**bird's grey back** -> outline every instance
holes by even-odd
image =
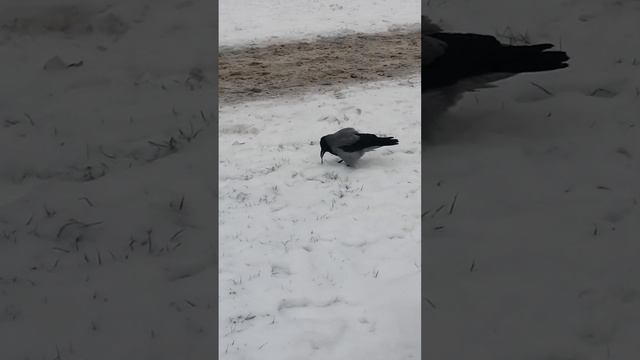
[[[331,147],[335,150],[339,147],[352,144],[358,141],[359,137],[358,136],[358,132],[353,128],[344,128],[329,136],[327,141]]]
[[[423,19],[422,26],[422,30],[421,30],[423,34],[430,34],[438,32],[441,32],[442,30],[439,26],[435,24],[426,16],[422,16],[422,21]]]
[[[423,65],[429,64],[439,57],[445,52],[446,44],[442,41],[427,35],[433,33],[440,32],[442,29],[438,26],[432,23],[429,18],[423,15],[422,32],[422,48],[423,46],[422,54],[423,58],[422,59]]]

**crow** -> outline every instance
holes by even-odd
[[[456,103],[465,91],[474,91],[478,89],[494,87],[491,83],[520,73],[549,71],[568,67],[569,56],[563,51],[547,51],[554,46],[548,43],[529,45],[509,45],[501,43],[493,36],[468,33],[453,33],[445,32],[426,17],[422,16],[422,123],[422,138],[428,137],[429,127],[433,125],[435,119]]]
[[[320,141],[321,151],[320,155],[322,163],[324,154],[328,152],[341,158],[340,163],[344,161],[347,166],[353,167],[359,159],[363,156],[365,152],[371,151],[383,146],[398,145],[398,140],[392,137],[379,137],[375,135],[366,133],[360,133],[353,128],[343,128],[335,133],[328,135],[322,137]]]

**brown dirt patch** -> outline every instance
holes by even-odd
[[[220,51],[218,60],[219,78],[219,98],[221,104],[226,104],[258,99],[292,95],[340,86],[379,80],[418,73],[420,69],[421,50],[420,31],[394,31],[385,33],[371,34],[357,34],[314,40],[254,47],[236,48]]]

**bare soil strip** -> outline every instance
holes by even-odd
[[[310,41],[304,41],[255,47],[234,48],[219,51],[219,98],[221,104],[227,104],[328,89],[336,87],[414,74],[420,72],[421,46],[419,31],[394,31],[377,34],[356,34]]]

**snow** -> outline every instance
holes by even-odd
[[[326,87],[279,98],[222,105],[220,109],[219,210],[220,243],[219,248],[219,359],[420,359],[420,131],[420,76],[413,75],[346,87]],[[224,47],[311,39],[322,36],[359,32],[377,32],[419,24],[419,3],[415,1],[396,2],[392,5],[387,2],[236,2],[224,1],[220,3],[220,45]],[[401,144],[367,153],[354,168],[346,167],[329,154],[320,162],[320,137],[346,127],[398,138]]]
[[[571,57],[569,69],[541,74],[520,75],[500,82],[498,87],[469,94],[439,122],[442,128],[435,143],[423,149],[424,170],[422,181],[423,208],[432,210],[423,220],[423,294],[436,306],[423,306],[422,343],[425,359],[632,359],[640,352],[636,334],[640,331],[639,272],[637,268],[639,222],[637,201],[640,194],[638,126],[640,72],[637,24],[640,8],[639,1],[562,1],[554,2],[433,0],[422,11],[448,30],[528,37],[532,43],[551,42],[559,45]],[[457,194],[455,209],[451,215],[443,210],[433,217],[434,210],[444,204],[447,210]],[[552,95],[546,94],[530,82],[546,88]]]
[[[203,359],[215,352],[216,288],[210,285],[216,275],[215,214],[215,169],[208,156],[216,147],[215,112],[210,100],[215,87],[212,59],[216,49],[192,44],[209,43],[216,26],[208,1],[67,1],[63,6],[46,1],[0,1],[0,55],[2,59],[0,97],[0,359]],[[188,135],[191,127],[200,134],[189,143],[180,135],[179,128]],[[172,150],[149,144],[167,142],[173,136],[177,141]],[[202,82],[189,75],[202,73]],[[82,66],[65,66],[82,61]]]
[[[254,102],[224,107],[220,110],[220,274],[220,358],[347,359],[419,358],[420,300],[420,179],[419,76],[399,79],[297,98]],[[321,165],[319,137],[346,127],[398,138],[401,145],[368,152],[354,168],[346,167],[328,153]]]
[[[328,36],[356,32],[372,33],[419,24],[420,3],[415,0],[392,1],[380,0],[335,0],[331,1],[307,0],[286,1],[278,0],[263,1],[257,0],[245,0],[241,1],[223,0],[219,2],[219,46],[235,46],[253,43],[279,42],[314,38],[318,36]]]
[[[235,327],[233,335],[220,340],[248,345],[240,352],[229,345],[233,358],[265,358],[287,345],[289,358],[314,351],[317,359],[331,353],[336,358],[370,354],[371,359],[393,352],[416,358],[419,341],[419,224],[419,141],[417,133],[419,79],[414,77],[333,92],[222,109],[221,138],[228,159],[241,154],[222,175],[253,175],[252,179],[228,179],[221,190],[246,187],[247,203],[263,202],[245,209],[234,199],[216,196],[218,176],[212,156],[218,145],[216,113],[211,101],[214,88],[212,34],[217,26],[208,1],[122,1],[94,0],[57,5],[45,1],[0,1],[0,54],[7,65],[0,70],[4,85],[0,92],[0,359],[201,359],[215,357],[216,326],[228,331],[229,317],[252,314],[257,317]],[[367,154],[358,170],[347,169],[331,160],[319,165],[319,146],[308,144],[341,125],[353,125],[372,132],[392,134],[400,139],[401,145]],[[235,298],[217,298],[215,284],[219,250],[223,291],[240,281]],[[218,199],[222,218],[236,228],[221,229],[220,236],[229,242],[216,247]],[[298,135],[284,137],[293,125],[294,115],[306,121]],[[264,314],[272,314],[276,323],[264,339]],[[249,224],[236,222],[246,215],[269,221]],[[371,205],[388,207],[394,215],[366,208]],[[215,321],[217,301],[221,300],[220,326]],[[290,218],[301,219],[298,225],[288,223]],[[401,196],[404,202],[384,201]]]
[[[208,45],[217,26],[208,1],[69,1],[59,6],[43,0],[0,1],[0,55],[2,59],[0,101],[0,355],[4,359],[203,359],[214,353],[215,311],[219,300],[220,357],[230,359],[418,359],[421,333],[423,357],[437,359],[630,359],[640,352],[636,337],[640,329],[638,274],[638,122],[640,75],[637,25],[640,3],[636,0],[575,0],[536,2],[521,0],[429,0],[422,11],[449,30],[485,33],[558,44],[572,56],[570,69],[548,73],[521,75],[500,82],[500,87],[469,94],[444,118],[437,142],[421,150],[418,132],[418,78],[413,77],[318,93],[221,107],[219,125],[212,105],[214,49]],[[220,45],[232,46],[301,39],[355,31],[376,32],[417,23],[418,5],[413,1],[272,2],[220,2]],[[400,145],[366,154],[358,169],[345,168],[329,155],[319,164],[319,137],[345,126],[398,137]],[[210,156],[218,146],[215,126],[220,126],[220,179]],[[419,318],[419,278],[423,277],[424,321]],[[220,205],[220,249],[215,246],[217,201]],[[426,211],[420,232],[418,198]],[[220,277],[220,290],[212,286],[215,275]],[[549,96],[530,81],[552,92]]]

